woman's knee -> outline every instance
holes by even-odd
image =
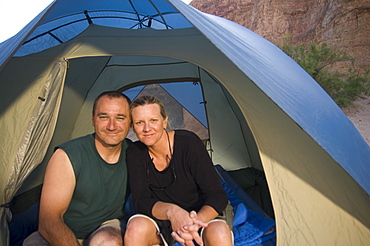
[[[125,235],[125,242],[128,241],[134,240],[136,242],[137,240],[141,241],[146,239],[148,240],[152,240],[157,237],[157,230],[153,222],[147,218],[145,217],[137,216],[139,217],[134,217],[130,219],[127,225]]]
[[[128,223],[126,228],[125,237],[145,237],[145,235],[154,234],[152,233],[156,234],[156,229],[154,224],[148,219],[144,217],[133,217]]]
[[[203,237],[205,241],[216,241],[221,242],[228,241],[226,242],[232,241],[232,233],[228,225],[228,224],[223,221],[216,221],[209,223],[207,227],[205,228],[203,233]],[[229,244],[224,244],[227,245]]]
[[[227,223],[223,221],[219,220],[221,221],[213,221],[210,223],[208,225],[205,229],[205,231],[223,232],[229,232],[230,230],[230,229]]]
[[[151,221],[151,219],[145,216],[138,216],[136,217],[132,217],[129,221],[127,225],[125,234],[124,239],[124,245],[152,245],[159,244],[161,241],[160,237],[158,236],[156,226],[154,221]]]

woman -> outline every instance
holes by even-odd
[[[184,130],[166,131],[168,120],[163,104],[155,97],[148,95],[135,99],[131,105],[131,112],[133,129],[139,140],[130,146],[127,152],[127,162],[134,205],[139,214],[132,217],[129,221],[124,241],[126,245],[149,245],[158,244],[171,245],[176,241],[187,246],[193,246],[195,241],[200,245],[210,246],[215,245],[232,245],[232,234],[225,220],[219,218],[227,204],[227,197],[212,163],[203,143],[194,133]]]

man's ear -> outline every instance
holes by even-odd
[[[94,112],[92,112],[92,119],[91,117],[92,121],[92,126],[94,127],[95,126],[94,121]]]

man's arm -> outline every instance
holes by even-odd
[[[75,187],[75,177],[73,169],[67,154],[61,149],[57,149],[51,158],[46,169],[40,203],[39,228],[40,234],[52,245],[79,245],[77,238],[67,225],[64,223],[63,216],[69,206]]]

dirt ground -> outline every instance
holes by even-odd
[[[362,97],[355,101],[351,107],[343,109],[344,112],[347,116],[353,123],[365,140],[369,145],[370,147],[370,97],[366,96],[362,96]]]

